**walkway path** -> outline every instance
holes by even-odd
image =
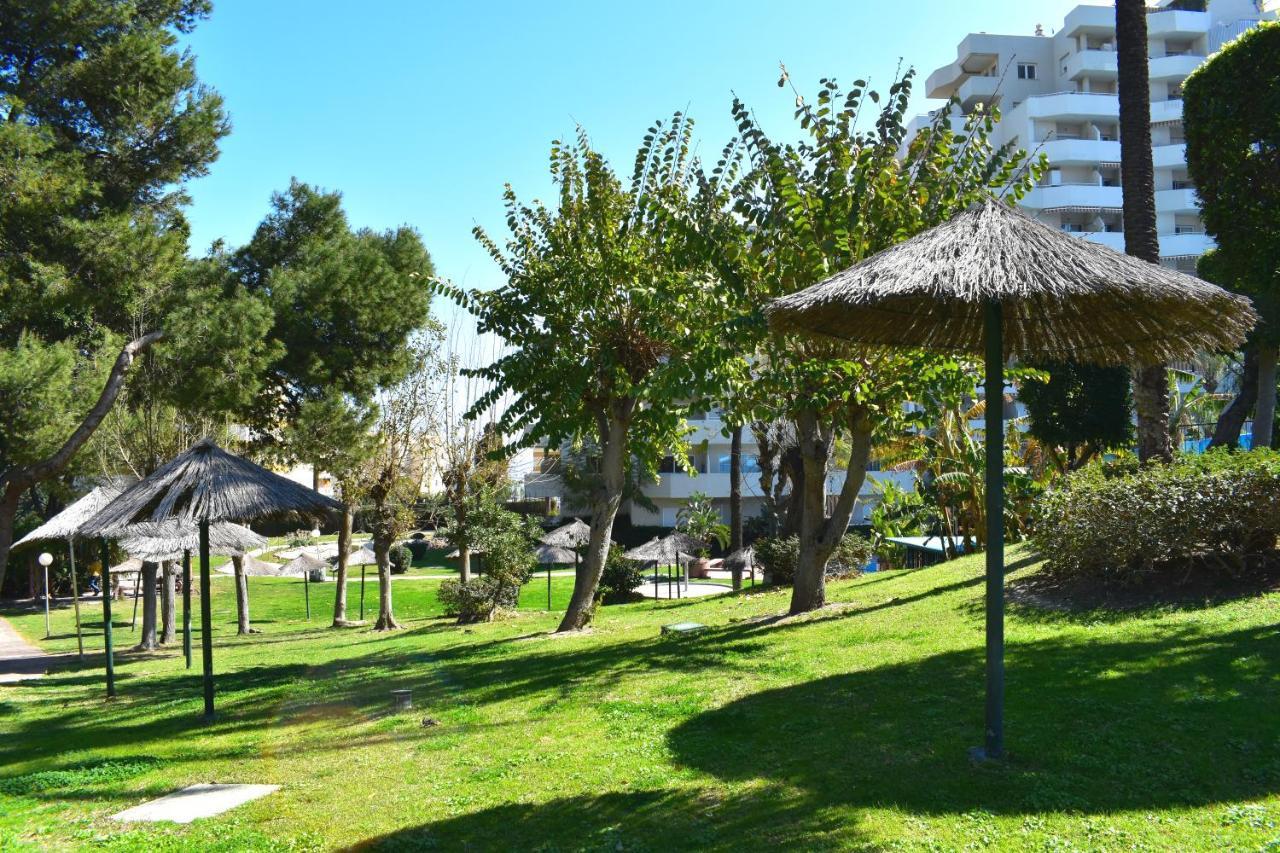
[[[0,618],[0,684],[43,678],[49,665],[58,658],[30,644],[22,638],[7,620]]]

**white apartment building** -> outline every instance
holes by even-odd
[[[1010,142],[1034,155],[1045,153],[1051,168],[1020,204],[1046,223],[1123,252],[1122,211],[1114,6],[1082,5],[1073,9],[1055,34],[1026,36],[971,33],[959,43],[956,59],[928,75],[925,92],[931,98],[959,98],[959,111],[966,114],[978,104],[998,104],[1002,116],[991,141],[998,146]],[[1181,86],[1186,77],[1216,49],[1273,13],[1256,0],[1159,0],[1147,18],[1152,132],[1158,234],[1162,263],[1194,274],[1196,259],[1214,245],[1202,226],[1195,189],[1187,173],[1182,118]],[[912,122],[913,133],[929,126],[935,111]],[[949,117],[955,129],[963,128],[963,115]]]
[[[688,422],[693,431],[687,438],[695,472],[687,474],[676,466],[672,458],[663,461],[658,482],[644,485],[641,490],[655,506],[656,512],[633,502],[626,503],[620,511],[636,526],[674,527],[680,510],[692,494],[700,492],[710,496],[727,524],[729,516],[730,470],[731,439],[718,411],[692,413]],[[742,441],[742,502],[744,520],[761,515],[765,507],[759,480],[758,448],[749,429],[744,429]],[[547,457],[549,464],[537,466],[525,476],[523,494],[524,498],[557,497],[561,499],[561,515],[583,515],[585,508],[572,506],[565,499],[552,457]],[[914,484],[914,472],[870,471],[859,495],[850,524],[865,524],[878,499],[874,483],[888,479],[909,490]],[[827,479],[828,495],[837,494],[844,482],[844,472],[832,472]]]

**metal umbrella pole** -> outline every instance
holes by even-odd
[[[139,597],[141,589],[143,574],[140,568],[135,581],[135,590],[133,612],[131,623],[131,632],[136,631],[136,625]]]
[[[1003,373],[1002,306],[997,300],[988,300],[985,313],[985,419],[987,547],[986,558],[986,726],[984,754],[987,759],[1003,758],[1004,632],[1004,548],[1003,507],[1004,503],[1003,452]]]
[[[105,653],[105,666],[107,694],[108,698],[116,696],[114,673],[112,627],[111,600],[109,570],[110,560],[110,545],[107,539],[103,537],[101,548],[102,570],[102,597]]]
[[[302,579],[304,586],[304,595],[307,621],[310,621],[311,615],[309,600],[309,582],[310,584],[308,573],[304,571]]]
[[[215,705],[214,698],[211,600],[209,522],[201,519],[199,526],[199,548],[201,595],[202,661],[202,672],[204,707],[205,719],[213,718]]]
[[[362,563],[361,570],[362,568],[360,594],[360,620],[364,622],[365,606],[365,577],[367,565]]]
[[[186,664],[186,668],[190,669],[192,662],[191,623],[191,553],[189,549],[183,551],[183,647]]]
[[[83,659],[84,653],[78,586],[75,564],[74,539],[68,537],[69,549],[69,561],[76,629],[79,659]]]
[[[45,639],[49,639],[51,635],[50,606],[49,577],[48,564],[43,564],[43,570],[44,585],[43,592],[45,611],[46,635]]]

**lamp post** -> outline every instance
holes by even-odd
[[[51,638],[50,615],[49,590],[49,574],[48,569],[54,559],[49,552],[44,552],[39,555],[38,560],[44,571],[44,601],[45,607],[46,639]]]

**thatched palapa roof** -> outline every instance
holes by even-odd
[[[571,564],[575,562],[575,552],[569,549],[541,543],[535,550],[535,555],[538,562],[542,564]]]
[[[40,526],[26,535],[11,547],[15,548],[40,541],[72,539],[80,536],[81,527],[102,509],[122,493],[129,484],[129,479],[117,478],[96,487]]]
[[[243,554],[240,558],[245,575],[249,577],[276,577],[284,574],[282,564],[265,562],[249,554]],[[218,567],[217,571],[226,574],[234,574],[235,569],[233,560]]]
[[[247,522],[262,518],[295,514],[315,517],[341,508],[340,502],[223,450],[206,438],[127,490],[88,521],[84,527],[84,533],[113,535],[130,525],[142,522],[157,522],[175,518],[187,523],[228,521]]]
[[[199,526],[171,521],[135,524],[121,531],[120,547],[128,554],[149,561],[179,559],[186,550],[197,554],[199,546]],[[238,555],[267,545],[267,540],[246,527],[228,522],[209,525],[210,554]]]
[[[625,552],[623,556],[627,559],[645,562],[657,562],[666,566],[677,563],[682,559],[687,560],[695,559],[692,554],[705,546],[683,532],[676,531],[665,537],[655,538],[640,546]]]
[[[575,517],[573,520],[544,535],[540,540],[544,545],[570,549],[582,547],[588,544],[590,537],[590,526]]]
[[[1036,221],[1000,201],[989,198],[936,227],[853,266],[816,285],[774,301],[765,311],[772,328],[862,343],[979,353],[984,349],[984,302],[995,299],[1004,307],[1004,353],[1030,359],[1073,360],[1104,364],[1152,364],[1238,346],[1258,319],[1248,300],[1200,279],[1123,254]]]
[[[328,562],[306,553],[300,555],[280,568],[278,574],[282,576],[307,576],[315,571],[326,572],[332,568]]]
[[[370,547],[366,546],[350,553],[347,560],[348,566],[369,565],[377,565],[377,559],[376,554],[372,551]]]

